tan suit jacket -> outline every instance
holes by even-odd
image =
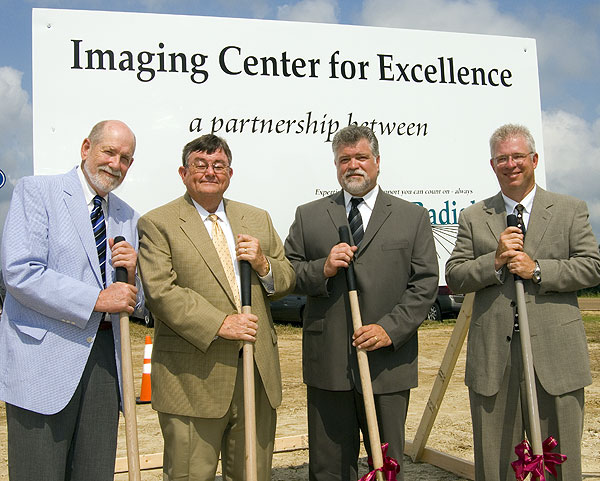
[[[138,225],[140,236],[139,265],[145,292],[147,305],[155,317],[155,332],[152,360],[152,405],[157,411],[186,416],[208,418],[222,417],[229,407],[233,394],[241,342],[215,337],[225,317],[236,312],[233,294],[211,239],[188,193],[177,199],[144,215]],[[284,256],[283,246],[266,211],[244,204],[225,199],[225,210],[234,234],[245,233],[258,238],[262,249],[270,262],[274,280],[275,298],[285,295],[293,289],[295,281],[292,267]],[[255,347],[255,361],[271,405],[274,409],[281,404],[281,377],[278,352],[277,338],[269,308],[269,299],[256,273],[252,270],[252,312],[260,318]]]
[[[577,290],[600,284],[600,259],[598,244],[590,226],[585,202],[568,196],[547,192],[538,186],[524,242],[524,251],[541,265],[542,282],[537,286],[530,280],[524,281],[527,310],[530,327],[535,372],[545,390],[552,395],[560,395],[583,387],[592,383],[586,338],[577,301]],[[514,279],[504,266],[504,284],[495,276],[494,259],[500,235],[506,228],[506,213],[502,195],[498,194],[467,208],[460,215],[456,246],[446,265],[446,279],[450,288],[457,293],[476,292],[467,348],[466,384],[478,394],[492,396],[498,392],[509,356],[516,302]]]

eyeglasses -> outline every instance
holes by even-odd
[[[517,164],[522,164],[526,158],[535,152],[530,152],[528,153],[517,153],[505,155],[498,156],[493,159],[496,165],[504,165],[508,162],[510,158]]]
[[[212,164],[201,162],[190,162],[187,167],[191,170],[195,172],[202,173],[206,173],[210,166],[215,174],[222,174],[226,172],[229,168],[229,164],[219,163],[219,162]]]

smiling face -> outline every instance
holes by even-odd
[[[519,202],[534,188],[535,182],[535,176],[534,171],[538,163],[538,154],[530,152],[530,147],[524,136],[516,135],[497,143],[494,149],[493,157],[490,161],[491,166],[497,177],[502,192],[514,201]]]
[[[107,121],[97,139],[91,140],[87,138],[83,141],[81,149],[82,169],[85,177],[96,193],[104,197],[122,183],[128,170],[133,162],[133,157],[135,149],[135,138],[131,130],[124,123],[117,121]]]
[[[214,212],[223,198],[223,194],[228,188],[233,171],[229,165],[228,157],[221,148],[211,154],[201,151],[191,152],[187,160],[187,165],[179,167],[179,173],[185,186],[190,196],[200,205],[210,212]],[[216,167],[219,172],[214,171]]]
[[[343,189],[354,196],[361,197],[365,195],[375,187],[379,171],[379,166],[380,158],[373,155],[369,142],[366,138],[362,138],[357,143],[348,145],[343,145],[338,149],[335,161],[338,180]]]

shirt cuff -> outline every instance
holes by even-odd
[[[272,296],[275,292],[273,275],[272,271],[271,264],[267,257],[267,260],[269,267],[268,273],[264,276],[258,276],[260,281],[268,296]]]

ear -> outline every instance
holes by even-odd
[[[81,149],[81,157],[82,161],[86,160],[89,154],[89,151],[91,147],[91,143],[89,139],[85,138],[82,144]]]
[[[536,153],[534,153],[534,154],[532,162],[534,170],[537,167],[539,158],[537,151]]]
[[[178,170],[178,172],[182,180],[185,184],[185,174],[186,168],[184,166],[180,166]]]

